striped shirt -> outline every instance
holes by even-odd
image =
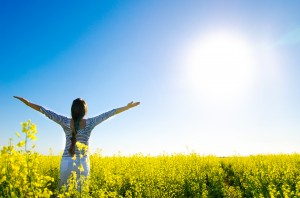
[[[71,143],[72,131],[70,124],[72,119],[61,115],[59,115],[41,106],[40,111],[41,113],[45,114],[48,118],[52,120],[61,126],[65,132],[66,142],[65,148],[63,153],[63,157],[71,157],[71,156],[68,151],[70,147]],[[88,146],[89,144],[89,140],[91,133],[95,126],[96,126],[110,117],[116,114],[116,109],[107,112],[99,115],[95,117],[86,119],[86,124],[85,128],[80,129],[77,131],[76,138],[77,141],[84,144]],[[75,154],[78,156],[80,153],[76,145],[75,148]]]

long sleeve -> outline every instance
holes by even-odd
[[[89,118],[91,124],[91,128],[93,128],[102,122],[106,120],[110,117],[116,114],[116,109],[112,109],[114,110],[111,110],[107,112],[104,113],[92,118]]]
[[[44,108],[45,107],[41,107],[40,110],[40,112],[47,116],[50,119],[57,123],[63,127],[67,126],[67,125],[69,118],[65,117],[66,116],[59,115],[49,110]]]

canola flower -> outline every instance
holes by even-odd
[[[50,197],[53,193],[48,187],[54,179],[50,176],[44,175],[39,172],[39,156],[37,153],[33,152],[27,148],[28,142],[31,140],[35,142],[36,138],[35,134],[37,133],[36,126],[29,121],[21,123],[22,127],[22,133],[26,134],[23,140],[18,132],[16,134],[20,141],[16,147],[12,144],[12,139],[8,146],[3,146],[1,150],[0,161],[0,197]]]
[[[89,178],[79,178],[74,171],[69,179],[68,187],[58,188],[60,156],[51,154],[47,156],[36,153],[28,144],[35,141],[37,132],[35,125],[30,120],[22,124],[22,134],[16,133],[19,142],[14,146],[10,138],[8,145],[0,147],[0,197],[231,197],[268,197],[272,198],[283,197],[287,198],[294,197],[300,197],[300,154],[255,155],[246,157],[238,156],[223,158],[212,156],[201,156],[195,153],[186,155],[180,154],[153,156],[145,156],[140,154],[129,156],[118,155],[109,157],[102,156],[100,151],[90,156],[91,160],[91,170]],[[88,149],[85,145],[79,143],[75,144],[81,152],[80,158],[85,155]],[[78,165],[79,173],[83,171],[83,167]]]

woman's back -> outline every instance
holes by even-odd
[[[88,146],[89,146],[89,140],[91,133],[95,126],[96,126],[105,120],[114,115],[115,115],[116,111],[115,109],[112,110],[107,112],[99,115],[95,117],[81,120],[79,129],[77,132],[76,137],[76,141],[77,141]],[[70,148],[72,142],[71,141],[74,124],[74,121],[70,118],[60,115],[57,114],[41,106],[40,111],[44,114],[50,119],[54,121],[60,125],[63,129],[65,133],[66,142],[63,154],[62,156],[65,157],[72,157],[69,152],[69,148]],[[79,151],[76,145],[75,147],[75,153],[78,157],[80,153],[81,154],[86,155],[89,153],[84,153]]]
[[[85,128],[86,126],[86,119],[82,119],[79,124],[79,128],[80,130]],[[70,123],[70,127],[73,131],[74,125],[74,121],[75,120],[71,119]]]

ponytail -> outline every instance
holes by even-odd
[[[69,154],[73,157],[75,153],[76,137],[78,131],[80,127],[80,122],[86,113],[87,111],[87,106],[84,100],[77,98],[78,99],[74,100],[71,108],[72,118],[74,122],[73,128],[72,131],[71,144],[68,151],[69,151]]]
[[[75,153],[75,146],[77,141],[76,139],[77,131],[79,130],[80,122],[81,119],[77,119],[76,122],[74,119],[74,125],[72,131],[71,144],[69,150],[69,154],[73,157]]]

